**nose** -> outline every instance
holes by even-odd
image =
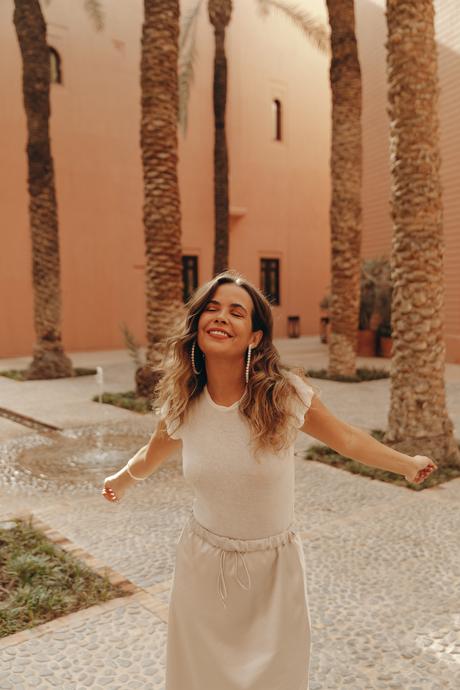
[[[227,321],[226,317],[224,312],[215,312],[214,320],[217,321]]]

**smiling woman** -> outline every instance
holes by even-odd
[[[132,480],[146,478],[182,443],[183,475],[194,491],[194,503],[176,546],[176,558],[169,610],[166,667],[166,690],[200,690],[208,688],[223,690],[273,690],[308,687],[311,641],[311,627],[306,581],[307,573],[302,544],[295,528],[294,501],[294,444],[299,428],[361,457],[368,448],[368,434],[358,435],[351,426],[334,417],[315,395],[315,390],[303,374],[283,365],[273,341],[273,320],[269,302],[259,290],[235,271],[224,272],[197,290],[187,304],[187,313],[178,331],[168,339],[161,378],[157,386],[156,408],[161,420],[147,447],[140,450],[117,475],[107,479],[111,490],[122,493]],[[372,453],[404,471],[412,460],[379,444],[371,448]]]
[[[289,407],[289,399],[296,395],[296,389],[285,373],[288,368],[282,366],[279,354],[273,343],[273,320],[270,304],[264,295],[235,271],[227,271],[197,290],[187,305],[188,311],[181,330],[167,341],[167,353],[163,367],[163,375],[157,387],[157,411],[167,410],[166,421],[169,426],[183,423],[186,415],[202,392],[206,383],[211,397],[219,404],[227,405],[241,399],[240,411],[252,430],[251,444],[257,457],[266,450],[281,450],[290,445],[293,437]],[[190,378],[190,360],[195,368]],[[299,375],[307,386],[303,372],[299,370]]]
[[[170,338],[155,402],[164,424],[162,433],[174,441],[182,441],[184,477],[194,487],[195,501],[176,548],[176,563],[169,611],[166,690],[207,688],[269,690],[282,686],[304,687],[308,677],[310,650],[310,621],[305,579],[305,563],[301,544],[294,527],[294,441],[315,393],[304,377],[284,368],[272,340],[273,321],[270,305],[264,295],[237,273],[229,270],[200,288],[188,303],[188,312],[180,332]],[[286,653],[278,651],[280,638]],[[195,625],[200,616],[204,625]]]

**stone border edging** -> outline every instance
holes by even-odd
[[[63,431],[62,428],[40,421],[36,419],[14,411],[7,408],[0,407],[0,416],[9,420],[40,432],[57,431]]]
[[[168,621],[168,604],[154,595],[168,590],[172,581],[167,580],[145,588],[140,587],[123,575],[96,558],[30,511],[0,514],[0,521],[28,520],[32,518],[32,526],[42,532],[47,539],[80,560],[92,570],[102,576],[107,576],[111,584],[119,586],[128,595],[115,597],[103,602],[58,617],[54,619],[7,636],[0,639],[0,650],[41,636],[47,633],[59,630],[71,623],[79,623],[105,611],[115,609],[128,603],[139,603],[165,623]]]

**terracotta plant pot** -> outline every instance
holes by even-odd
[[[365,356],[372,357],[376,356],[376,345],[377,341],[376,334],[376,330],[367,329],[365,330],[357,330],[357,356]]]
[[[390,336],[391,337],[380,336],[380,353],[382,357],[391,358],[392,354],[392,337]]]

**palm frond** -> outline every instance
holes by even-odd
[[[184,20],[184,26],[181,42],[179,58],[178,89],[179,104],[178,111],[178,121],[185,135],[187,130],[188,120],[188,109],[191,87],[194,80],[194,70],[197,58],[197,28],[198,24],[197,20],[198,12],[203,0],[199,0],[195,6]]]
[[[101,31],[104,27],[104,22],[105,20],[102,1],[101,3],[100,0],[85,0],[84,5],[85,9],[88,13],[94,24],[97,31]]]
[[[314,18],[303,8],[284,0],[257,0],[263,14],[268,14],[270,9],[272,9],[283,14],[299,28],[309,41],[311,41],[321,52],[330,53],[330,45],[329,32],[325,25],[320,21]]]
[[[196,24],[196,22],[203,0],[198,0],[194,6],[186,12],[184,14],[181,18],[180,26],[179,49],[180,54],[184,49],[190,34],[194,28]]]
[[[141,352],[140,345],[136,341],[134,336],[128,328],[128,326],[123,322],[120,328],[121,328],[124,338],[126,346],[128,350],[129,354],[135,365],[137,369],[144,365],[140,352]]]

